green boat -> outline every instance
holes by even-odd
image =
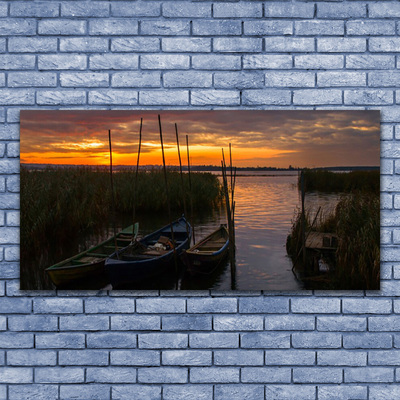
[[[104,267],[105,259],[115,252],[115,238],[114,236],[101,243],[87,250],[60,262],[46,269],[46,271],[52,281],[56,287],[62,287],[73,282],[80,281],[87,278],[94,277],[104,274]],[[116,235],[117,239],[117,246],[119,250],[127,246],[132,240],[132,232],[133,224],[121,231]],[[134,229],[136,238],[138,229],[138,224],[135,225]]]

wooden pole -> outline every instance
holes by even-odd
[[[175,122],[175,128],[177,144],[179,163],[180,167],[181,187],[183,201],[184,213],[186,221],[186,230],[189,238],[189,228],[187,218],[188,218],[186,204],[185,192],[184,187],[184,183],[182,165],[180,151],[179,138],[177,125]]]
[[[136,212],[137,194],[138,170],[139,166],[140,154],[141,150],[142,130],[142,125],[143,119],[142,117],[140,121],[139,140],[139,144],[138,149],[137,160],[135,176],[134,197],[133,206],[133,221],[132,238],[132,242],[133,242],[135,234],[134,232],[134,228],[136,221],[135,222],[136,216]]]
[[[306,251],[305,240],[306,242],[305,233],[305,208],[304,204],[305,200],[304,176],[304,172],[302,170],[300,180],[301,178],[301,204],[302,208],[301,219],[301,226],[302,244],[303,262],[303,266],[306,270]]]
[[[117,237],[116,226],[115,205],[114,191],[113,180],[112,159],[112,155],[111,134],[111,130],[108,130],[109,137],[109,141],[110,161],[110,174],[111,194],[112,209],[113,219],[113,226],[114,240],[115,250],[117,258],[119,258],[118,253]]]
[[[186,135],[187,156],[188,164],[189,185],[190,203],[190,221],[192,226],[193,240],[193,244],[197,243],[196,242],[195,237],[195,230],[193,218],[193,198],[192,193],[191,174],[190,163],[189,144],[188,135]]]
[[[163,166],[164,176],[166,188],[167,206],[168,210],[168,216],[170,224],[171,233],[171,237],[173,245],[173,249],[175,268],[176,277],[178,280],[178,268],[176,250],[176,245],[174,237],[174,233],[171,215],[171,210],[169,192],[167,176],[165,159],[163,143],[162,129],[160,115],[158,115],[159,127],[161,146],[162,152]]]

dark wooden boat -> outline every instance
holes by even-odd
[[[61,287],[75,281],[86,279],[99,274],[104,273],[104,264],[107,257],[115,251],[115,241],[114,236],[100,244],[74,256],[60,262],[46,269],[46,271],[52,281],[57,287]],[[132,225],[117,233],[117,246],[120,248],[125,248],[132,240],[132,231],[133,227]],[[135,225],[135,232],[137,229],[137,225]]]
[[[157,275],[167,270],[174,262],[174,247],[172,243],[171,232],[171,224],[169,224],[150,234],[119,251],[115,252],[106,259],[105,268],[111,283],[113,287],[130,282],[139,282]],[[191,227],[184,217],[172,222],[172,226],[174,234],[176,255],[179,256],[183,250],[189,248],[192,232]]]
[[[229,235],[225,225],[221,225],[221,226],[198,243],[182,254],[182,259],[187,267],[187,272],[192,275],[208,275],[215,271],[226,255],[229,247]]]

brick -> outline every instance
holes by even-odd
[[[10,316],[8,319],[8,327],[10,331],[57,331],[58,327],[58,321],[57,317],[53,316],[45,316],[29,315],[27,316]]]
[[[265,350],[265,365],[271,365],[280,366],[285,365],[289,366],[296,365],[314,365],[316,361],[316,354],[314,351],[304,350]]]
[[[109,35],[113,36],[124,35],[138,35],[138,21],[131,19],[125,19],[127,20],[119,19],[115,19],[109,18],[107,19],[101,18],[97,19],[91,20],[89,22],[89,35]]]
[[[14,17],[11,24],[9,19],[4,19],[0,20],[0,36],[4,36],[27,35],[36,35],[36,26],[37,24],[35,19],[27,19],[23,18],[19,19]]]
[[[362,72],[350,72],[342,71],[338,72],[334,71],[327,72],[317,72],[317,85],[320,87],[335,87],[342,86],[346,87],[351,86],[366,86],[366,73]]]
[[[164,3],[162,6],[162,13],[164,17],[181,18],[204,18],[211,17],[211,3],[193,3],[181,2],[177,1],[172,3]]]
[[[214,86],[217,88],[234,88],[238,89],[249,88],[260,88],[264,86],[264,77],[262,73],[258,72],[228,72],[226,73],[216,73],[214,76]]]
[[[320,331],[366,331],[367,325],[366,317],[337,316],[331,317],[317,317],[317,329]]]
[[[126,38],[116,38],[111,40],[111,51],[116,52],[158,52],[160,49],[160,38],[144,37],[128,37]]]
[[[303,36],[315,36],[320,35],[337,36],[344,35],[344,21],[333,21],[311,20],[306,20],[304,21],[295,21],[295,31],[296,35]]]
[[[148,334],[139,334],[138,340],[139,348],[145,348],[149,349],[156,348],[154,349],[161,348],[186,348],[188,344],[188,334],[172,333],[150,333]]]
[[[389,69],[393,69],[395,66],[395,61],[394,56],[388,55],[374,55],[369,54],[367,55],[346,55],[346,69],[376,69],[380,70]]]
[[[192,55],[192,65],[193,69],[210,70],[239,70],[241,67],[241,60],[240,56],[232,55],[211,55]],[[187,61],[187,66],[189,65],[189,61]],[[180,57],[185,57],[184,55]]]
[[[28,385],[9,385],[9,399],[12,400],[21,399],[25,399],[46,400],[52,398],[58,398],[58,389],[57,385],[43,385],[32,384]]]
[[[194,367],[190,369],[190,382],[195,383],[239,383],[239,368],[219,367],[214,367],[200,368]]]
[[[366,367],[362,368],[346,368],[344,371],[344,381],[352,383],[389,383],[394,381],[394,374],[392,368],[372,367]]]
[[[133,313],[135,310],[135,299],[103,298],[94,298],[90,299],[85,299],[85,313],[95,313],[97,314],[102,313]]]
[[[342,370],[339,368],[303,368],[293,368],[293,382],[296,383],[342,383]]]
[[[191,104],[194,105],[239,105],[240,101],[240,95],[238,92],[225,90],[191,90]]]
[[[6,383],[10,384],[15,383],[31,383],[33,380],[33,368],[27,368],[23,367],[17,368],[4,367],[0,369],[0,383]]]
[[[343,347],[349,349],[365,349],[392,348],[392,338],[390,334],[380,333],[371,333],[367,333],[349,334],[343,335]]]
[[[234,53],[241,52],[262,52],[262,38],[213,38],[213,51],[216,52],[236,52]]]
[[[83,303],[81,299],[52,298],[38,298],[33,300],[33,309],[36,314],[65,314],[74,313],[74,314],[83,312]]]
[[[315,55],[296,55],[294,60],[294,64],[296,68],[303,69],[339,69],[343,68],[344,64],[344,56],[340,55],[322,55],[319,54]]]
[[[393,92],[390,90],[379,90],[375,89],[373,90],[366,89],[362,90],[344,90],[344,100],[345,104],[354,105],[386,105],[393,104]]]
[[[73,316],[64,316],[60,317],[60,329],[65,331],[78,330],[92,331],[105,330],[109,330],[109,318],[106,316],[79,315],[78,315]]]
[[[2,243],[4,244],[8,243],[13,244],[19,239],[16,239],[18,232],[13,228],[0,228],[0,235]],[[18,207],[16,201],[16,196],[13,194],[3,194],[0,198],[0,206],[6,209],[15,209]],[[0,173],[4,174],[5,173],[16,173],[17,169],[15,163],[16,160],[3,160],[0,166]],[[1,97],[1,91],[0,93],[0,99]]]
[[[218,350],[214,351],[214,364],[217,365],[240,366],[241,365],[264,365],[264,355],[263,351],[259,350],[234,350]]]
[[[183,386],[181,385],[165,385],[163,388],[163,400],[184,400],[188,399],[205,400],[212,398],[213,394],[213,388],[208,385],[189,385],[187,384]]]
[[[308,332],[306,333],[292,333],[292,347],[297,348],[341,348],[341,334],[337,333]]]
[[[265,330],[292,330],[296,331],[313,330],[315,329],[315,317],[288,315],[281,315],[277,316],[267,316],[265,319]]]
[[[107,87],[109,84],[109,77],[108,73],[89,73],[81,72],[77,73],[73,72],[67,73],[62,72],[60,75],[60,85],[63,87]],[[39,73],[42,75],[45,73]]]
[[[215,385],[215,400],[229,399],[234,400],[253,399],[255,400],[264,399],[264,386],[260,385],[244,384],[239,385]]]
[[[215,331],[232,331],[237,330],[246,331],[263,330],[263,316],[232,316],[214,316],[213,326]]]
[[[194,330],[198,331],[207,330],[211,330],[212,326],[212,317],[210,316],[186,315],[182,316],[162,316],[162,329],[166,331],[187,331]]]
[[[242,26],[241,21],[233,20],[205,20],[193,20],[192,25],[193,35],[202,36],[232,36],[241,35],[242,31]]]
[[[318,351],[317,356],[317,364],[323,366],[367,366],[367,353],[365,352],[354,351],[336,350],[328,350],[326,351]]]
[[[12,350],[7,352],[7,364],[11,366],[55,366],[57,359],[57,355],[56,351],[48,350],[25,350]]]
[[[264,6],[264,16],[268,18],[274,17],[281,18],[314,18],[314,4],[310,3],[301,3],[295,4],[280,2],[267,2]]]
[[[4,264],[0,264],[0,275],[5,279],[12,279],[19,278],[19,271],[20,273],[19,263],[2,263]]]
[[[0,8],[0,17],[6,17],[8,12],[8,4],[6,3],[1,3]]]
[[[291,368],[283,368],[275,369],[277,368],[254,367],[246,367],[241,369],[241,378],[242,382],[247,383],[290,383],[291,379]]]
[[[138,102],[138,94],[136,91],[104,89],[102,90],[91,91],[89,94],[89,98],[88,100],[89,104],[105,104],[103,105],[112,104],[121,105],[119,104],[128,105],[136,105]]]
[[[96,384],[84,385],[79,384],[75,385],[60,385],[60,399],[64,400],[68,400],[76,398],[92,399],[101,400],[106,400],[110,398],[110,388],[108,385]]]
[[[328,3],[317,3],[317,18],[336,18],[341,19],[360,18],[367,16],[366,4],[350,3],[341,4],[339,8],[336,4]]]
[[[158,351],[148,350],[112,350],[110,353],[110,359],[111,365],[136,366],[156,366],[160,365],[160,354]]]
[[[269,20],[265,21],[244,21],[244,35],[254,35],[258,36],[269,35],[293,35],[293,26],[292,22],[288,21],[282,21],[276,20],[272,21]]]
[[[392,312],[392,303],[390,300],[380,299],[343,299],[342,304],[343,309],[343,313],[364,314],[388,314]]]
[[[292,69],[292,56],[288,55],[243,55],[243,68],[246,69]]]
[[[291,400],[295,399],[310,400],[314,400],[316,397],[316,386],[308,386],[303,384],[301,385],[266,385],[265,391],[267,399],[272,398],[278,398],[282,400]],[[335,388],[337,387],[335,384]]]
[[[212,87],[212,73],[210,72],[194,71],[190,70],[188,71],[176,71],[165,72],[163,75],[163,81],[164,87],[188,88],[197,87]],[[158,74],[158,81],[156,86],[160,86],[160,79]]]
[[[155,367],[150,367],[143,369],[138,368],[138,382],[143,383],[188,383],[188,373],[187,368],[163,367],[153,368]]]
[[[362,386],[350,385],[337,386],[337,385],[332,386],[328,386],[318,385],[318,398],[322,400],[334,400],[339,398],[342,399],[360,399],[367,400],[367,387]]]
[[[41,35],[82,35],[86,34],[86,25],[84,21],[77,21],[66,19],[58,19],[56,20],[39,20],[38,25],[38,33]]]
[[[212,352],[203,350],[167,350],[162,352],[162,365],[200,366],[205,365],[203,366],[212,365]]]
[[[130,333],[112,332],[101,332],[99,333],[91,333],[87,335],[87,348],[135,348],[137,339],[135,334]]]
[[[188,91],[182,90],[177,90],[172,93],[156,91],[139,91],[139,104],[144,105],[187,105],[189,102],[189,95]],[[182,312],[177,310],[170,312]],[[146,310],[142,312],[147,312]]]
[[[390,2],[386,3],[386,4],[382,2],[378,3],[371,3],[369,6],[369,17],[372,18],[391,18],[400,17],[400,6],[398,3],[394,2]]]
[[[187,52],[211,52],[211,39],[207,38],[162,38],[162,51],[167,52],[181,52],[183,47]]]
[[[395,87],[399,85],[400,81],[400,72],[398,71],[380,71],[378,72],[370,72],[368,76],[368,80],[369,86],[376,87]]]
[[[7,156],[8,158],[19,157],[20,153],[19,143],[8,143],[7,146]],[[19,226],[19,223],[16,225],[12,222],[7,224],[10,226]],[[15,214],[9,213],[11,219],[12,214],[13,215],[17,215]]]
[[[108,40],[101,38],[60,38],[60,51],[65,52],[87,52],[85,53],[94,52],[104,52],[108,51]]]
[[[155,55],[140,55],[140,65],[142,69],[189,69],[189,56],[185,55],[174,55],[159,54]]]
[[[15,17],[55,17],[59,16],[59,5],[56,3],[42,2],[28,3],[20,1],[22,2],[14,2],[10,4],[10,16]]]
[[[372,52],[397,52],[400,46],[400,38],[396,38],[388,37],[382,38],[376,37],[378,38],[370,38],[369,41],[369,50]]]
[[[4,70],[12,70],[16,69],[18,70],[22,69],[23,70],[27,70],[34,69],[35,63],[35,55],[2,55],[0,62],[0,68]]]
[[[58,54],[54,55],[38,55],[38,69],[41,70],[77,70],[75,69],[81,70],[86,69],[87,63],[87,59],[85,55],[68,54]]]
[[[261,105],[265,104],[274,105],[289,105],[291,102],[291,92],[287,90],[271,89],[272,90],[258,89],[252,90],[244,90],[242,93],[242,104],[247,105]]]
[[[144,398],[148,399],[157,400],[161,399],[161,387],[152,385],[151,386],[145,385],[140,385],[136,384],[134,385],[130,385],[126,386],[122,385],[114,386],[112,388],[112,399],[125,400],[140,399]]]
[[[385,316],[381,317],[371,317],[368,319],[369,329],[371,331],[396,331],[400,330],[400,316]]]
[[[192,298],[187,300],[187,306],[188,312],[193,313],[232,313],[237,311],[237,300],[234,298],[204,298],[194,299]]]
[[[57,83],[57,77],[55,73],[37,72],[10,72],[8,75],[8,86],[11,87],[56,87]]]
[[[3,314],[29,314],[31,311],[31,300],[26,298],[0,298],[0,313]]]
[[[59,350],[59,365],[80,365],[85,366],[83,365],[103,366],[108,365],[108,352],[104,350],[85,350]]]
[[[28,52],[29,53],[38,53],[57,52],[57,38],[24,37],[12,37],[8,39],[8,46],[9,52],[22,53]]]
[[[366,39],[362,38],[317,38],[317,51],[321,52],[332,53],[332,52],[337,53],[351,52],[356,53],[361,53],[366,51]]]
[[[117,17],[151,17],[160,16],[160,4],[155,2],[149,3],[141,3],[123,2],[119,3],[111,4],[111,15]]]
[[[160,317],[158,316],[131,315],[130,315],[120,315],[116,316],[111,316],[111,330],[132,330],[136,331],[147,330],[159,330],[161,326]]]
[[[229,7],[226,7],[227,4],[219,3],[214,4],[213,13],[214,18],[242,18],[247,17],[258,18],[262,17],[262,4],[254,3],[240,3],[234,4],[236,3],[229,4]]]
[[[208,333],[193,333],[189,335],[189,346],[192,348],[238,348],[239,344],[239,334],[235,333],[221,333],[212,332]]]
[[[90,68],[96,70],[110,69],[114,70],[133,69],[138,69],[138,57],[137,55],[111,54],[105,54],[103,55],[94,55],[90,56],[89,61]]]
[[[274,87],[315,87],[315,74],[307,72],[278,72],[270,71],[265,74],[265,86],[273,88]]]
[[[181,21],[177,20],[173,21],[166,20],[152,21],[148,21],[144,20],[141,23],[140,31],[141,35],[155,35],[159,36],[186,35],[190,35],[190,21]]]
[[[369,20],[358,20],[356,21],[346,21],[346,29],[347,35],[367,36],[390,35],[395,35],[395,21]],[[371,14],[371,8],[369,8],[370,12]],[[374,4],[370,4],[371,7]]]
[[[54,91],[42,91],[37,93],[37,104],[46,105],[65,105],[86,104],[86,92],[82,90],[82,91],[73,90],[69,91],[68,90],[58,91],[52,90]]]
[[[313,52],[315,49],[314,38],[286,38],[281,37],[273,38],[268,38],[268,37],[264,39],[265,51],[270,52],[283,52],[287,53],[296,52],[294,53],[301,52]]]
[[[103,17],[109,15],[109,6],[107,3],[94,1],[96,2],[82,2],[84,3],[77,2],[61,3],[61,17]]]
[[[35,371],[35,382],[40,383],[83,383],[85,379],[84,376],[84,368],[78,367],[73,367],[63,368],[58,367],[54,368],[37,368]]]
[[[241,334],[240,342],[242,348],[290,348],[290,333],[280,333],[258,332],[253,332],[251,333],[247,333]]]
[[[14,348],[18,349],[25,348],[32,348],[34,343],[34,335],[31,333],[16,333],[4,332],[0,332],[0,337],[1,345],[2,349]]]
[[[291,300],[291,308],[292,312],[297,313],[340,313],[340,300],[338,299],[329,298],[309,299],[295,298]]]
[[[368,364],[376,366],[383,365],[383,366],[388,365],[386,366],[392,365],[396,366],[400,365],[400,351],[391,349],[393,350],[383,350],[375,351],[377,350],[369,351],[368,354]]]
[[[239,298],[239,312],[242,313],[285,313],[289,312],[289,300],[284,298],[274,297],[275,298],[261,297],[256,297],[252,298]]]
[[[115,367],[110,367],[108,368],[87,368],[86,373],[86,382],[91,383],[136,383],[136,370],[131,368]]]

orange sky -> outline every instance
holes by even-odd
[[[187,160],[185,135],[189,135],[191,165],[220,165],[222,146],[228,152],[228,145],[232,142],[234,163],[238,167],[250,166],[295,167],[379,165],[380,116],[378,111],[306,111],[302,110],[278,111],[225,110],[221,111],[151,111],[133,110],[103,111],[69,110],[26,110],[21,112],[21,163],[103,165],[109,164],[108,129],[112,131],[113,165],[136,165],[140,118],[143,117],[142,141],[140,165],[162,164],[160,140],[157,115],[161,114],[166,165],[177,165],[178,161],[174,123],[178,125],[182,161],[186,165]]]

